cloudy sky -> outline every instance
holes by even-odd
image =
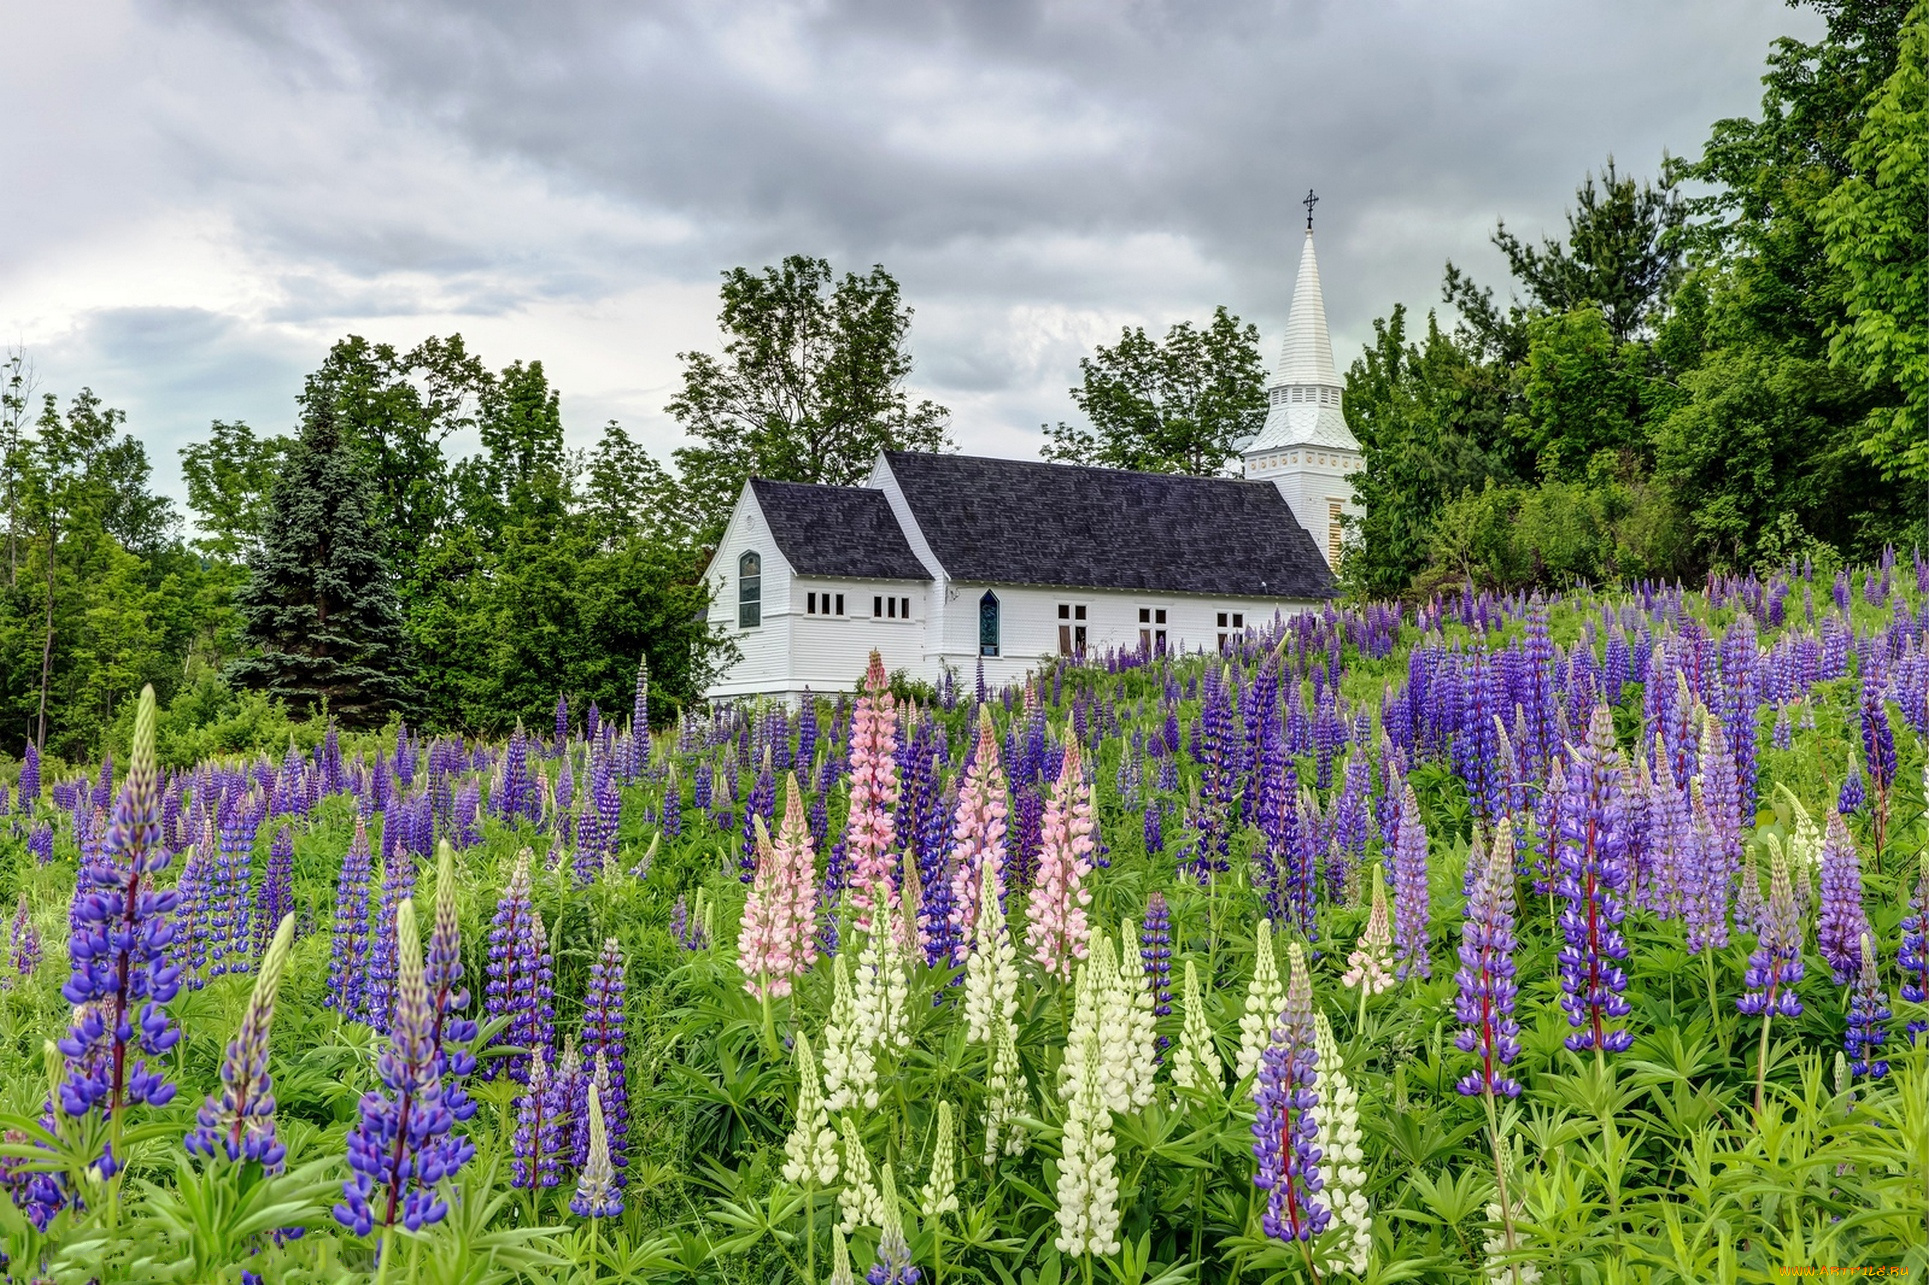
[[[1041,421],[1068,418],[1078,357],[1132,323],[1162,328],[1222,302],[1262,327],[1269,359],[1284,321],[1307,188],[1317,188],[1321,270],[1341,366],[1395,302],[1430,307],[1448,257],[1498,283],[1501,263],[1486,239],[1498,217],[1520,232],[1556,232],[1576,181],[1612,153],[1623,168],[1652,174],[1664,151],[1696,154],[1713,119],[1756,111],[1763,54],[1777,34],[1813,35],[1817,21],[1769,0],[1266,0],[648,1],[222,0],[0,0],[0,120],[0,341],[25,348],[45,392],[91,385],[148,441],[163,486],[176,489],[175,451],[218,417],[284,431],[301,377],[346,332],[403,343],[457,330],[493,365],[540,357],[562,389],[572,438],[586,445],[612,416],[665,450],[679,438],[662,409],[678,379],[677,351],[714,345],[718,271],[807,251],[842,268],[886,264],[915,308],[916,391],[950,406],[958,443],[985,454],[1034,455]]]

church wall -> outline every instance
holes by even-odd
[[[1001,627],[1000,656],[985,659],[986,681],[1000,684],[1013,681],[1059,653],[1059,625],[1075,626],[1080,622],[1058,618],[1058,606],[1086,607],[1086,652],[1095,654],[1109,647],[1132,648],[1139,646],[1141,629],[1165,629],[1168,649],[1216,648],[1219,614],[1238,615],[1246,628],[1268,623],[1276,613],[1291,615],[1315,605],[1304,601],[1251,598],[1224,598],[1202,595],[1024,587],[951,582],[945,589],[944,629],[932,635],[927,677],[934,681],[946,661],[969,683],[978,663],[979,602],[988,589],[999,598]],[[1154,613],[1155,620],[1140,624],[1140,609]],[[1167,614],[1163,626],[1155,621],[1159,610]],[[886,654],[887,666],[897,667]]]
[[[740,646],[740,658],[707,694],[716,698],[782,689],[792,668],[791,614],[788,609],[794,577],[790,567],[777,548],[752,493],[746,485],[734,507],[706,576],[713,590],[707,619]],[[761,557],[761,625],[748,630],[738,628],[739,559],[745,551],[756,551]]]

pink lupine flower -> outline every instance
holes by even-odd
[[[981,705],[979,732],[974,756],[959,795],[952,840],[952,922],[956,929],[953,962],[962,965],[969,952],[979,912],[984,863],[991,863],[994,884],[1003,896],[1003,869],[1007,854],[1007,784],[989,710]]]
[[[891,891],[890,910],[896,907],[894,876],[895,817],[899,796],[895,704],[880,655],[875,649],[870,656],[864,687],[853,716],[850,747],[851,788],[846,845],[852,868],[850,898],[858,913],[857,926],[869,932],[873,886],[881,882]]]
[[[1026,938],[1032,957],[1046,973],[1068,983],[1073,976],[1074,961],[1086,958],[1089,927],[1085,909],[1092,897],[1082,881],[1092,868],[1090,857],[1094,848],[1091,788],[1082,778],[1077,739],[1067,741],[1061,769],[1046,804],[1041,826],[1041,853],[1030,899]]]
[[[816,895],[814,854],[794,771],[786,779],[787,803],[777,839],[773,842],[760,817],[755,819],[758,859],[755,880],[740,922],[739,964],[750,993],[759,997],[789,995],[793,978],[808,971],[816,959]]]

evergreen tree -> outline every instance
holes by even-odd
[[[374,726],[409,703],[406,643],[402,615],[381,549],[380,496],[353,444],[344,439],[330,407],[315,406],[274,487],[269,512],[248,583],[236,596],[243,640],[254,654],[229,666],[229,681],[260,690],[300,710],[315,711],[323,705],[346,726]]]

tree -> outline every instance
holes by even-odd
[[[1844,277],[1844,303],[1849,319],[1831,333],[1831,359],[1858,372],[1866,386],[1894,391],[1870,411],[1859,428],[1860,446],[1876,463],[1885,479],[1929,483],[1929,228],[1929,33],[1929,4],[1919,0],[1906,20],[1895,68],[1868,109],[1866,120],[1847,154],[1852,171],[1821,204],[1828,262]]]
[[[1547,237],[1538,248],[1511,234],[1501,221],[1491,239],[1507,258],[1512,275],[1525,287],[1538,311],[1556,313],[1591,307],[1598,309],[1616,343],[1626,343],[1649,325],[1681,278],[1680,250],[1672,233],[1684,220],[1684,207],[1668,186],[1656,187],[1619,174],[1611,155],[1598,179],[1590,173],[1576,192],[1576,208],[1567,213],[1569,234],[1565,245]],[[1458,274],[1449,264],[1450,279]]]
[[[1126,328],[1115,347],[1100,346],[1094,357],[1081,359],[1082,384],[1070,391],[1074,401],[1092,423],[1090,430],[1061,423],[1045,429],[1049,439],[1042,452],[1046,459],[1132,470],[1219,476],[1238,455],[1238,445],[1263,427],[1268,408],[1264,366],[1259,351],[1257,326],[1244,326],[1221,305],[1203,330],[1183,320],[1170,327],[1162,343],[1147,336],[1143,328]]]
[[[863,277],[850,273],[835,283],[828,262],[795,254],[757,274],[739,267],[724,274],[720,323],[726,337],[722,360],[705,353],[685,352],[683,387],[667,408],[696,443],[673,454],[705,531],[719,530],[746,479],[753,476],[796,482],[854,485],[865,478],[876,455],[883,449],[939,450],[949,445],[945,430],[948,410],[925,399],[913,406],[904,387],[913,367],[905,342],[913,312],[900,304],[898,283],[880,264]]]
[[[189,505],[198,533],[189,543],[206,557],[226,563],[244,562],[262,533],[266,521],[273,482],[292,444],[286,436],[257,439],[247,423],[213,421],[209,439],[179,450]]]
[[[586,516],[599,539],[605,542],[638,537],[660,544],[690,544],[697,524],[684,488],[613,419],[589,457],[582,500]]]
[[[1428,563],[1436,515],[1451,498],[1491,481],[1510,482],[1521,476],[1505,422],[1519,401],[1510,394],[1506,368],[1479,359],[1480,341],[1471,335],[1449,335],[1429,314],[1426,339],[1418,345],[1407,342],[1405,307],[1396,305],[1391,318],[1375,320],[1375,341],[1348,370],[1344,403],[1350,426],[1363,446],[1363,468],[1352,477],[1365,515],[1354,524],[1343,568],[1348,582],[1369,596],[1398,596]]]
[[[227,668],[230,682],[265,692],[306,713],[323,709],[347,726],[374,726],[409,704],[408,651],[400,609],[381,547],[382,496],[359,451],[335,419],[330,404],[320,400],[313,409],[274,486],[268,518],[245,585],[235,598],[244,640],[254,653]]]
[[[468,352],[459,333],[445,339],[431,337],[405,354],[388,344],[374,344],[351,334],[333,346],[322,366],[308,377],[298,400],[307,421],[326,411],[342,436],[364,455],[368,474],[380,498],[386,552],[398,571],[411,565],[418,549],[447,519],[451,506],[450,481],[441,446],[454,431],[475,425],[475,407],[489,376],[480,359]]]
[[[476,420],[484,453],[461,463],[454,472],[454,488],[464,520],[489,539],[497,539],[506,527],[526,520],[538,511],[555,513],[565,489],[559,483],[568,467],[558,392],[548,384],[541,361],[514,362],[498,375],[480,382]]]

